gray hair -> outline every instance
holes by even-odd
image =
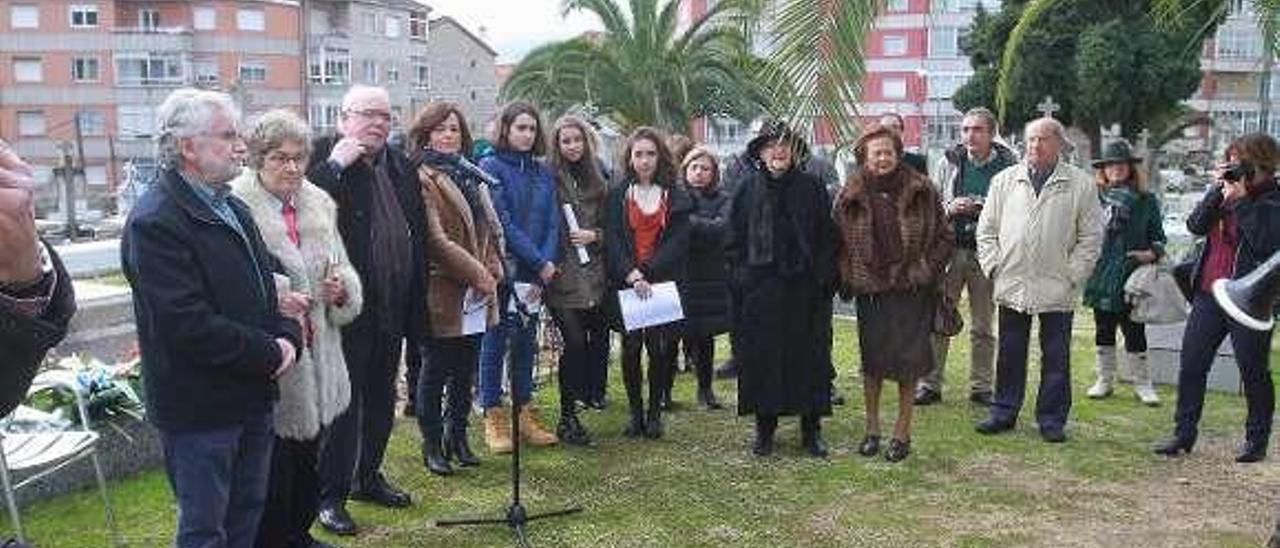
[[[306,155],[310,155],[310,128],[296,113],[286,109],[274,109],[263,114],[254,121],[246,140],[249,165],[256,170],[261,169],[268,154],[289,142],[302,143]]]
[[[1032,127],[1038,124],[1046,124],[1061,144],[1066,145],[1067,143],[1065,127],[1057,119],[1050,117],[1041,117],[1029,121],[1024,128],[1024,132],[1029,134]]]
[[[168,169],[177,168],[181,162],[181,152],[179,142],[182,138],[189,138],[209,129],[214,114],[223,112],[238,122],[240,115],[240,111],[230,96],[221,92],[191,88],[181,88],[172,92],[157,109],[156,119],[157,137],[157,153],[161,167]]]
[[[342,98],[342,110],[345,114],[357,97],[371,93],[377,93],[388,98],[389,102],[389,93],[385,88],[377,86],[372,86],[360,84],[355,84],[349,88]]]
[[[975,107],[970,109],[963,114],[963,118],[979,118],[986,124],[989,131],[993,134],[998,133],[998,123],[996,115],[990,110],[984,107]]]

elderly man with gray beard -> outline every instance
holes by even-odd
[[[266,500],[273,434],[272,413],[277,394],[276,379],[294,364],[300,344],[300,325],[280,312],[274,280],[275,264],[247,207],[230,193],[229,182],[238,175],[245,146],[237,129],[239,111],[227,94],[186,88],[174,91],[158,108],[159,154],[163,168],[158,182],[140,198],[127,223],[122,240],[122,266],[131,286],[143,369],[147,416],[160,432],[168,477],[177,503],[176,547],[247,547],[253,544]]]

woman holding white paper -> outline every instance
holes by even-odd
[[[467,442],[467,420],[470,413],[472,387],[483,330],[497,324],[498,316],[496,301],[497,285],[503,276],[501,256],[502,232],[486,186],[459,164],[459,159],[472,149],[472,140],[464,118],[457,106],[450,103],[431,103],[417,117],[408,137],[415,146],[414,158],[421,161],[418,173],[425,205],[427,240],[430,336],[423,346],[424,365],[416,387],[417,416],[422,435],[424,464],[434,475],[452,475],[451,457],[464,467],[480,464]],[[441,396],[446,383],[448,387],[447,411],[442,417]]]
[[[606,268],[611,288],[615,290],[633,290],[640,299],[648,299],[652,294],[651,285],[662,282],[683,282],[686,267],[690,232],[689,219],[692,203],[687,193],[676,183],[676,168],[659,132],[653,128],[641,127],[630,135],[624,150],[625,179],[610,191],[606,204]],[[630,437],[644,436],[653,440],[662,436],[661,399],[673,355],[667,350],[675,333],[670,324],[632,330],[623,334],[622,365],[631,419],[623,435]],[[649,358],[648,373],[649,405],[646,415],[641,389],[640,355],[642,348],[647,350]],[[616,304],[617,295],[609,295],[610,302]]]
[[[564,116],[556,122],[552,134],[551,166],[556,173],[558,196],[566,222],[562,225],[560,262],[557,267],[559,274],[548,286],[546,300],[564,342],[558,368],[561,412],[556,434],[563,442],[573,445],[586,445],[590,443],[589,435],[577,417],[576,401],[597,407],[603,404],[602,396],[594,394],[595,379],[603,378],[608,364],[610,335],[602,303],[605,288],[602,219],[607,186],[595,155],[598,142],[595,134],[585,122],[575,116]]]
[[[820,417],[831,414],[831,387],[835,372],[831,362],[831,305],[836,274],[834,256],[836,233],[830,214],[830,198],[822,182],[801,170],[809,151],[805,142],[782,123],[767,124],[749,144],[746,155],[756,169],[740,185],[733,196],[725,249],[739,309],[734,314],[735,343],[741,343],[738,414],[756,416],[756,438],[752,453],[763,457],[773,453],[773,437],[779,415],[800,415],[803,444],[811,455],[824,458],[828,453],[820,434]]]

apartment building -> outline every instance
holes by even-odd
[[[42,209],[53,208],[61,185],[52,185],[54,169],[67,156],[78,159],[83,151],[83,176],[78,178],[82,207],[102,208],[105,204],[85,203],[106,199],[124,170],[144,173],[153,168],[154,109],[172,89],[192,84],[230,89],[250,111],[273,106],[301,106],[298,2],[281,0],[245,0],[234,2],[102,0],[0,1],[0,135],[36,167]]]
[[[499,83],[496,61],[498,53],[480,37],[473,33],[451,17],[446,16],[431,20],[430,26],[432,38],[428,45],[429,57],[432,61],[430,99],[453,102],[459,106],[470,124],[473,135],[479,135],[486,123],[497,115]]]

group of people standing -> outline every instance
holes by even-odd
[[[628,136],[615,174],[605,167],[592,125],[568,115],[547,127],[537,108],[521,101],[505,106],[491,136],[493,151],[474,164],[477,142],[461,109],[449,103],[431,103],[414,117],[402,146],[389,144],[391,109],[385,89],[356,85],[345,95],[337,135],[313,138],[305,122],[289,111],[268,111],[242,133],[237,108],[226,94],[187,89],[174,92],[158,110],[162,173],[131,214],[122,245],[124,268],[134,292],[149,419],[160,429],[168,476],[178,502],[177,546],[324,546],[308,534],[313,521],[340,535],[358,529],[344,505],[349,498],[390,507],[411,506],[411,497],[379,472],[392,426],[402,351],[423,363],[412,390],[425,469],[442,477],[481,463],[467,436],[473,396],[483,410],[484,440],[493,455],[512,451],[511,412],[518,411],[520,441],[536,446],[592,443],[578,410],[605,407],[611,333],[619,331],[628,438],[661,438],[680,342],[698,377],[697,401],[709,410],[721,408],[711,384],[715,337],[730,331],[738,380],[737,410],[755,420],[754,455],[771,455],[779,416],[798,416],[804,451],[825,457],[821,420],[832,413],[835,371],[832,360],[833,297],[856,301],[866,418],[859,454],[900,462],[910,454],[913,406],[940,402],[949,331],[938,318],[968,290],[973,351],[970,400],[990,408],[977,430],[989,435],[1013,429],[1024,401],[1031,323],[1039,319],[1042,371],[1035,418],[1045,441],[1064,442],[1071,401],[1069,346],[1073,313],[1082,297],[1097,319],[1098,379],[1089,397],[1110,396],[1116,379],[1115,330],[1123,331],[1138,398],[1154,404],[1141,326],[1129,319],[1122,289],[1129,272],[1164,255],[1159,211],[1127,147],[1109,147],[1094,176],[1061,160],[1064,128],[1049,117],[1028,123],[1024,158],[995,142],[996,118],[983,108],[965,113],[961,144],[946,153],[936,185],[919,167],[924,159],[907,152],[893,117],[867,128],[853,148],[858,167],[838,186],[813,169],[806,141],[783,123],[765,123],[723,182],[716,154],[698,145],[676,157],[661,131],[641,127]],[[1156,449],[1173,455],[1194,445],[1208,362],[1217,343],[1230,331],[1245,378],[1250,408],[1245,461],[1265,456],[1273,401],[1266,358],[1270,337],[1233,326],[1206,292],[1213,280],[1242,275],[1280,246],[1280,196],[1273,179],[1280,151],[1268,136],[1247,136],[1233,145],[1231,161],[1251,164],[1250,180],[1212,189],[1190,220],[1192,232],[1209,235],[1196,270],[1179,393],[1176,436]],[[539,318],[549,313],[564,341],[559,366],[559,416],[552,430],[531,400]],[[664,282],[677,283],[685,321],[626,331],[615,294],[628,290],[645,300]],[[883,450],[879,410],[884,380],[898,383],[897,418]]]

